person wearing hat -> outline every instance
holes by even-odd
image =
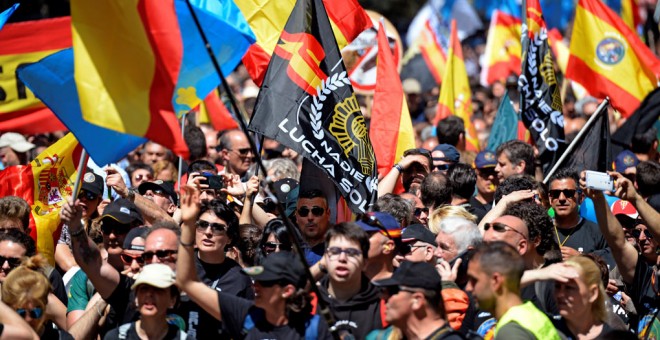
[[[435,236],[431,231],[421,224],[413,224],[404,229],[402,235],[402,241],[403,243],[399,250],[396,260],[400,263],[407,262],[425,262],[435,264],[435,257],[434,255],[437,244],[435,240]]]
[[[446,173],[450,166],[459,162],[460,154],[457,149],[453,146],[448,144],[438,144],[433,150],[431,154],[433,161],[433,167],[432,171],[440,171]]]
[[[366,276],[371,280],[378,280],[391,277],[394,270],[393,261],[397,253],[397,249],[401,246],[401,226],[393,216],[385,212],[374,212],[366,214],[356,222],[369,236],[370,248],[369,246],[368,261],[364,271]]]
[[[611,211],[614,216],[619,222],[623,228],[625,237],[627,241],[631,244],[637,249],[639,249],[636,239],[633,235],[632,232],[637,224],[637,223],[642,221],[638,220],[639,216],[638,212],[632,204],[628,201],[619,199],[613,203],[611,207]]]
[[[172,216],[177,209],[178,201],[178,197],[174,188],[174,184],[167,181],[158,180],[151,182],[145,182],[138,186],[138,192],[146,198],[151,200],[160,208],[165,211],[168,215]]]
[[[133,277],[141,271],[144,264],[144,260],[142,256],[144,252],[145,239],[148,229],[139,227],[138,228],[134,228],[129,231],[125,238],[123,246],[123,251],[120,257],[124,265],[122,273],[129,277]]]
[[[640,162],[637,156],[632,151],[628,150],[622,150],[616,157],[613,163],[613,171],[619,172],[625,177],[629,179],[634,183],[636,178],[637,166]]]
[[[104,246],[108,253],[108,262],[112,264],[116,262],[115,268],[124,268],[119,258],[123,250],[123,246],[125,238],[129,231],[134,228],[143,225],[143,220],[141,215],[136,206],[130,201],[126,199],[117,199],[109,204],[104,210],[104,212],[100,219],[101,226],[104,242]]]
[[[434,339],[457,340],[465,338],[450,328],[445,314],[443,298],[441,294],[441,278],[431,264],[423,262],[407,262],[403,262],[391,278],[374,282],[375,286],[380,287],[387,302],[385,316],[387,322],[398,329],[408,339]],[[373,331],[368,338],[386,338],[392,331],[392,327],[382,331]]]
[[[8,132],[0,136],[0,159],[4,167],[4,168],[16,165],[27,165],[30,161],[29,151],[35,147],[35,145],[27,141],[23,135],[13,132]]]
[[[175,272],[166,264],[154,263],[145,266],[131,287],[135,294],[135,303],[140,316],[138,321],[124,324],[106,333],[104,339],[169,339],[174,340],[187,338],[187,334],[176,325],[168,323],[167,312],[175,307],[179,296],[179,292],[175,285]]]
[[[499,179],[495,170],[497,163],[497,157],[492,151],[480,151],[477,155],[473,164],[477,177],[476,186],[477,194],[469,200],[470,204],[477,212],[481,212],[483,217],[492,207],[492,203],[494,199],[495,192],[499,183]]]

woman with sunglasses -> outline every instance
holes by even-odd
[[[306,279],[303,266],[297,256],[289,252],[274,253],[266,258],[261,266],[248,268],[244,270],[255,280],[255,300],[251,301],[224,292],[219,292],[199,281],[194,263],[194,249],[197,217],[200,213],[200,192],[195,187],[187,186],[182,189],[181,210],[183,223],[177,265],[177,284],[192,300],[218,320],[222,321],[227,326],[230,336],[235,339],[255,338],[301,339],[311,336],[321,339],[329,339],[330,335],[325,322],[319,320],[319,316],[312,316],[309,295],[305,289]]]
[[[125,238],[123,246],[123,250],[120,257],[124,265],[122,273],[130,277],[134,277],[141,270],[144,265],[144,260],[142,256],[144,252],[145,236],[148,228],[133,228],[128,233]]]
[[[43,273],[43,269],[48,262],[40,254],[27,259],[7,276],[2,285],[2,301],[17,312],[28,323],[41,339],[73,339],[72,335],[61,329],[56,330],[51,322],[47,320],[46,311],[48,304],[51,291],[51,286],[47,278]]]
[[[576,270],[578,276],[565,282],[556,281],[554,293],[561,318],[553,321],[556,328],[564,334],[566,339],[596,339],[614,329],[605,322],[608,320],[607,297],[601,277],[601,270],[593,260],[584,256],[573,256],[564,263]]]
[[[267,256],[275,252],[286,251],[292,251],[292,236],[289,232],[283,221],[279,219],[273,219],[267,223],[263,231],[261,239],[259,243],[259,250],[256,262],[258,264],[262,262]],[[297,234],[295,237],[301,238]]]

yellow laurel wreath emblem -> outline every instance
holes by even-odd
[[[350,97],[335,105],[332,121],[329,127],[330,133],[336,138],[347,157],[349,157],[353,149],[357,147],[357,157],[360,164],[362,174],[367,176],[371,175],[375,163],[373,149],[369,139],[368,132],[364,118],[361,113],[359,104],[355,96],[354,94]]]

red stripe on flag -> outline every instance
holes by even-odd
[[[52,112],[49,108],[44,107],[35,109],[17,111],[0,114],[0,131],[11,131],[23,134],[34,134],[57,131],[64,130],[68,130]]]
[[[213,126],[214,130],[219,131],[229,130],[238,128],[238,124],[233,118],[225,105],[220,99],[216,91],[212,91],[204,100],[209,118]]]
[[[62,17],[60,18],[39,20],[8,24],[0,31],[0,41],[3,41],[0,45],[0,54],[4,55],[30,53],[38,51],[54,50],[67,48],[72,46],[71,29],[71,17]]]
[[[358,35],[365,30],[373,26],[371,19],[357,1],[353,0],[335,1],[337,0],[323,0],[329,18],[342,33],[342,34],[347,41],[351,41]]]
[[[242,61],[245,66],[248,73],[257,86],[261,86],[264,77],[271,57],[262,47],[255,43],[256,44],[251,45],[245,55],[242,59]]]

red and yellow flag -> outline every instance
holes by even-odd
[[[442,47],[435,31],[431,26],[431,21],[427,20],[422,31],[417,41],[418,47],[425,62],[438,85],[442,82],[442,76],[445,70],[447,59],[445,52]]]
[[[235,129],[239,128],[238,123],[236,122],[227,108],[220,98],[217,90],[215,90],[210,93],[198,107],[199,115],[199,123],[210,123],[216,131],[221,131]]]
[[[639,38],[624,22],[619,16],[599,0],[580,0],[576,12],[570,48],[570,54],[566,74],[570,78],[581,84],[591,95],[603,98],[607,96],[611,98],[612,105],[626,117],[630,116],[647,94],[657,87],[658,75],[660,71],[660,62],[644,43]]]
[[[278,40],[294,7],[296,0],[272,0],[268,1],[258,0],[243,0],[235,2],[247,20],[250,27],[256,36],[257,42],[250,47],[243,58],[243,62],[249,74],[256,84],[260,86],[263,80],[265,73]],[[373,26],[371,19],[356,0],[323,0],[339,49],[345,47],[363,31]]]
[[[44,151],[28,165],[22,166],[12,166],[0,172],[0,197],[9,196],[17,196],[25,200],[31,206],[30,227],[30,235],[35,241],[38,251],[54,265],[54,256],[55,246],[61,232],[60,211],[63,204],[71,197],[77,173],[76,167],[80,159],[82,148],[73,135],[70,133]]]
[[[378,31],[377,79],[369,134],[370,140],[379,142],[373,144],[377,162],[379,175],[384,176],[401,157],[404,151],[415,147],[414,133],[412,123],[403,89],[394,59],[388,41],[382,21]]]
[[[486,86],[491,85],[497,81],[505,80],[511,74],[519,75],[521,68],[521,57],[522,53],[521,36],[521,20],[496,9],[493,14],[487,39],[484,56],[484,66],[481,73],[481,83]]]
[[[71,47],[71,20],[69,16],[59,18],[8,24],[0,32],[0,63],[1,67],[0,76],[0,131],[13,131],[25,134],[33,134],[67,129],[54,115],[16,76],[16,70],[20,65],[34,63],[47,56],[63,49]]]
[[[476,131],[471,121],[472,111],[471,93],[464,61],[461,45],[457,35],[456,24],[455,20],[452,20],[450,39],[450,43],[446,67],[441,86],[437,111],[434,123],[435,126],[442,119],[452,115],[458,116],[463,119],[465,125],[466,135],[466,150],[479,152],[479,146]]]

